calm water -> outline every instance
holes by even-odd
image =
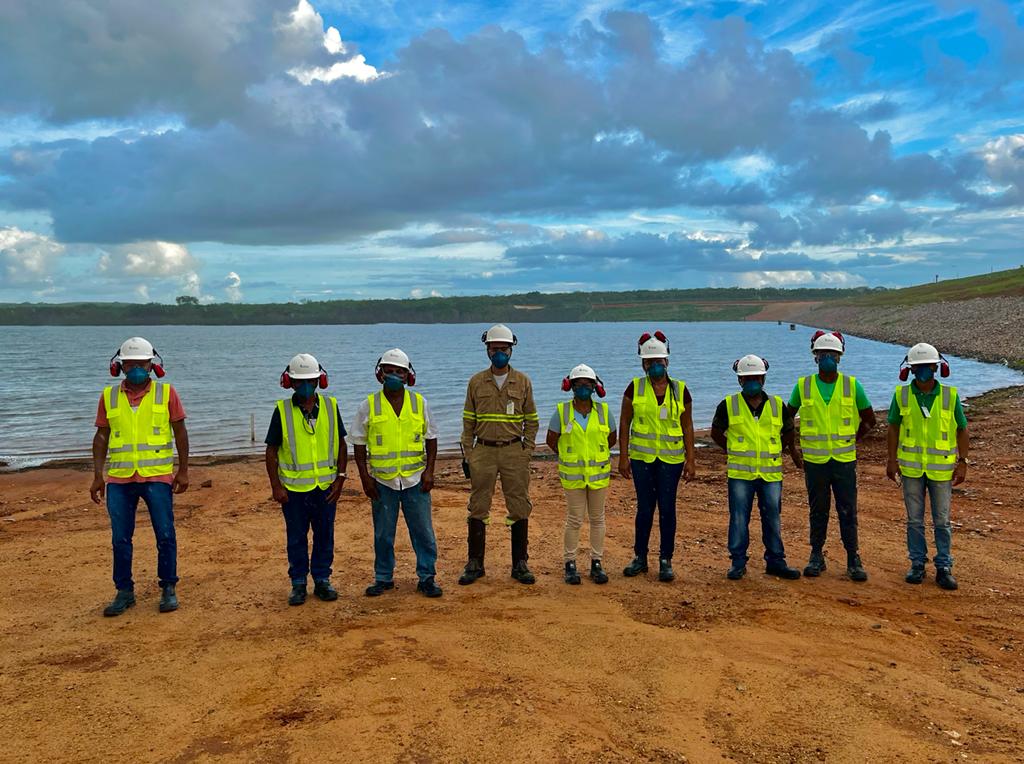
[[[488,363],[480,339],[482,325],[376,325],[360,326],[137,327],[5,327],[0,348],[0,419],[3,423],[0,459],[15,467],[37,464],[52,458],[81,456],[89,454],[99,393],[111,380],[107,372],[108,360],[125,336],[136,333],[150,339],[165,357],[169,380],[178,390],[186,407],[193,452],[200,455],[260,449],[274,403],[283,393],[276,381],[292,354],[311,351],[331,373],[330,392],[338,397],[344,419],[353,416],[359,400],[376,387],[373,365],[382,351],[396,345],[408,352],[419,375],[418,389],[428,399],[439,424],[442,450],[457,449],[466,380]],[[617,413],[622,391],[639,369],[635,340],[644,329],[662,328],[672,341],[671,372],[687,381],[693,395],[695,425],[706,428],[720,399],[737,388],[730,364],[738,357],[753,351],[771,361],[767,390],[787,398],[797,377],[814,369],[808,347],[810,330],[767,323],[667,323],[654,327],[636,323],[526,324],[514,326],[520,340],[512,364],[531,376],[542,421],[541,438],[554,405],[566,395],[559,390],[562,377],[578,362],[590,363],[603,378],[609,391],[607,399]],[[906,348],[850,337],[844,368],[859,377],[876,408],[887,405]],[[952,380],[967,397],[998,387],[1024,383],[1024,375],[1004,367],[952,358]],[[250,438],[250,415],[255,415],[257,445]]]

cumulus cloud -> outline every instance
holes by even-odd
[[[187,248],[179,244],[163,241],[147,241],[105,248],[98,262],[99,270],[107,276],[137,278],[164,278],[181,275],[194,271],[198,264]]]
[[[225,278],[224,292],[228,302],[237,303],[243,301],[243,294],[241,288],[242,281],[239,275],[235,271],[230,271]]]
[[[758,248],[770,248],[787,247],[798,243],[810,246],[841,244],[875,243],[900,238],[906,231],[919,227],[926,217],[921,214],[911,214],[897,204],[863,210],[852,207],[807,208],[786,216],[772,207],[761,205],[749,207],[738,207],[730,211],[737,220],[756,224],[749,236],[751,246]]]
[[[1013,134],[1000,137],[987,143],[981,151],[986,173],[993,183],[998,184],[1001,192],[996,199],[1003,204],[1024,204],[1024,134]]]
[[[16,285],[49,284],[56,262],[65,251],[64,245],[46,236],[14,227],[0,227],[0,283],[0,287]]]

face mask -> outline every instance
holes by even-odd
[[[386,391],[397,391],[403,389],[405,383],[397,374],[386,374],[384,378],[383,386]]]
[[[916,379],[921,382],[930,382],[934,377],[935,372],[930,366],[918,366],[913,369],[913,372]]]
[[[751,396],[761,393],[763,387],[761,382],[755,379],[749,379],[743,382],[742,388],[743,394]]]
[[[824,373],[828,374],[836,372],[838,367],[838,362],[833,356],[820,356],[818,363],[819,370]]]
[[[586,386],[579,386],[573,388],[574,395],[576,398],[582,401],[590,400],[594,392],[593,388]]]
[[[316,383],[311,381],[303,381],[296,386],[295,390],[299,397],[307,400],[313,397],[316,389]]]
[[[666,368],[665,364],[658,362],[654,362],[648,368],[647,373],[651,379],[660,379],[666,375]]]
[[[125,375],[128,382],[133,385],[140,385],[149,379],[149,372],[145,369],[141,367],[133,367],[126,372]]]
[[[503,351],[496,351],[491,357],[491,361],[494,367],[498,369],[504,369],[508,364],[510,359],[510,355]]]

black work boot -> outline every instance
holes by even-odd
[[[393,581],[388,582],[380,581],[376,581],[365,589],[364,595],[370,597],[376,597],[382,595],[385,591],[393,590],[395,586]]]
[[[783,562],[778,564],[770,564],[766,566],[766,574],[777,576],[784,579],[793,580],[801,578],[801,574],[798,569],[790,567]]]
[[[425,596],[429,598],[435,598],[443,596],[443,590],[435,583],[434,577],[430,577],[418,583],[417,590]]]
[[[288,598],[288,604],[291,606],[296,606],[304,604],[306,602],[307,594],[307,586],[304,582],[303,584],[293,584],[291,591]]]
[[[136,601],[133,590],[117,590],[116,596],[113,600],[103,611],[103,616],[110,617],[118,616],[124,613],[126,609],[135,605]]]
[[[848,561],[847,574],[852,581],[859,582],[863,582],[868,580],[868,574],[864,569],[858,553],[848,553]]]
[[[630,564],[624,568],[623,575],[627,577],[633,577],[648,572],[648,564],[646,559],[639,556],[636,556]]]
[[[565,563],[565,570],[564,579],[567,584],[578,585],[581,583],[581,578],[577,570],[576,562],[571,561]]]
[[[468,585],[485,575],[484,566],[484,557],[486,542],[486,526],[484,522],[478,519],[470,518],[468,522],[468,561],[463,574],[457,582],[461,585]]]
[[[746,574],[746,563],[741,561],[734,561],[727,573],[727,578],[731,580],[741,580]]]
[[[821,549],[812,549],[810,557],[807,565],[803,571],[803,575],[807,577],[819,577],[827,568],[825,559]]]
[[[523,519],[511,524],[511,543],[513,566],[511,576],[522,584],[535,584],[535,576],[527,567],[528,553],[528,519]]]
[[[171,612],[177,610],[179,606],[174,584],[168,584],[161,587],[162,593],[158,608],[160,613]]]
[[[314,595],[323,601],[334,601],[338,599],[338,592],[331,584],[329,580],[314,581]]]
[[[605,584],[609,582],[609,577],[602,567],[600,560],[592,560],[589,577],[597,584]]]
[[[958,583],[951,573],[951,569],[947,567],[936,568],[936,583],[942,588],[948,590],[954,590],[958,589]]]
[[[906,583],[913,584],[921,584],[925,576],[925,565],[922,563],[912,563],[911,569],[908,572],[905,577]]]
[[[669,582],[675,579],[675,575],[670,559],[659,559],[659,569],[658,580],[662,582]]]

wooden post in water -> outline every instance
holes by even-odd
[[[250,433],[251,443],[255,444],[256,440],[255,427],[255,414],[251,412],[250,419]]]

